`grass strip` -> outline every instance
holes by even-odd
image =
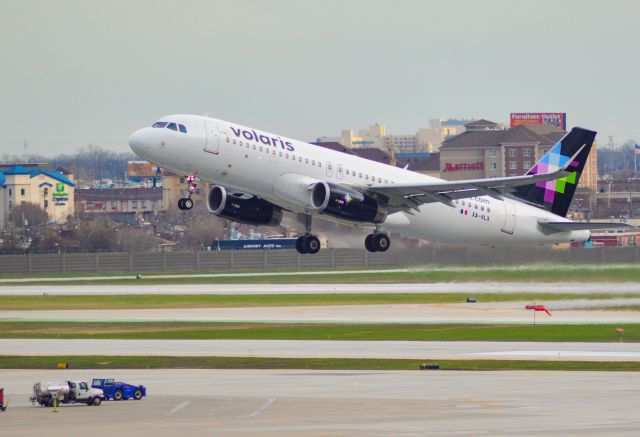
[[[464,303],[468,297],[475,297],[478,302],[492,302],[561,300],[631,298],[639,296],[632,293],[609,294],[603,293],[581,295],[568,293],[538,293],[534,292],[512,293],[484,293],[475,295],[471,288],[468,293],[427,293],[315,294],[266,294],[244,295],[177,295],[155,294],[107,295],[56,295],[2,296],[0,300],[0,310],[55,310],[76,309],[80,310],[105,309],[209,308],[222,307],[274,307],[297,306],[342,305],[409,304],[429,304]],[[43,286],[43,294],[47,287]]]
[[[359,273],[339,272],[308,276],[288,274],[289,272],[266,276],[199,277],[149,278],[143,275],[141,279],[108,279],[11,283],[11,285],[91,285],[105,284],[116,285],[147,284],[238,284],[255,283],[259,284],[320,283],[404,283],[459,282],[495,281],[500,282],[565,282],[569,279],[574,282],[640,282],[640,269],[631,265],[618,265],[602,267],[588,266],[568,266],[564,269],[545,265],[533,266],[508,268],[502,267],[459,267],[419,269],[411,269],[401,272],[373,272]]]
[[[631,282],[640,280],[640,273],[635,264],[613,264],[573,265],[572,264],[530,264],[519,266],[504,265],[486,266],[451,266],[435,265],[410,267],[405,266],[322,268],[307,268],[303,270],[279,269],[240,269],[216,271],[184,272],[140,272],[106,273],[27,274],[14,274],[0,275],[0,283],[5,279],[56,278],[50,284],[67,284],[62,278],[76,279],[68,284],[84,284],[79,278],[92,278],[85,283],[106,283],[110,284],[127,283],[217,283],[278,283],[307,282],[301,273],[325,272],[331,269],[331,273],[312,276],[314,282],[362,282],[363,279],[375,282],[401,282],[412,281],[416,282],[455,281],[525,281],[548,282],[590,282],[595,281]],[[225,274],[229,273],[238,274],[251,273],[251,276],[219,276],[207,278],[193,278],[188,275]],[[30,284],[48,284],[44,282],[18,282],[11,285]],[[391,270],[401,268],[407,271],[394,272],[377,270]],[[360,273],[353,273],[354,270],[362,271],[372,270]],[[170,279],[164,276],[180,275]],[[142,275],[141,279],[135,279],[135,275]],[[271,276],[260,276],[266,272]],[[118,278],[126,275],[127,279]],[[160,276],[155,278],[148,276]]]
[[[486,341],[569,342],[640,342],[640,324],[521,325],[507,324],[330,324],[203,322],[20,322],[1,321],[0,326],[0,338],[81,339],[212,340],[228,339],[235,340],[324,340],[347,341],[359,340],[368,341]]]
[[[555,361],[513,360],[435,360],[381,359],[336,359],[330,358],[316,359],[294,358],[221,357],[172,357],[150,356],[21,356],[0,356],[0,369],[56,369],[57,363],[68,362],[71,369],[281,369],[346,370],[418,370],[421,363],[438,363],[441,370],[490,371],[501,370],[587,371],[640,371],[640,362]]]

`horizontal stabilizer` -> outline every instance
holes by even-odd
[[[634,226],[625,223],[613,222],[549,222],[541,221],[537,223],[547,230],[554,232],[565,232],[583,230],[614,229],[634,228]]]

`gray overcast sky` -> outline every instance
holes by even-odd
[[[568,123],[599,130],[601,145],[612,134],[618,144],[632,137],[640,141],[640,25],[640,1],[505,0],[465,1],[238,1],[65,1],[2,0],[0,19],[0,153],[23,153],[22,140],[29,142],[29,152],[49,154],[73,152],[83,144],[91,143],[124,152],[130,132],[170,113],[204,113],[301,139],[337,134],[341,128],[361,128],[376,122],[386,123],[389,133],[412,133],[428,124],[428,118],[476,116],[506,123],[509,112],[541,111],[568,112]]]

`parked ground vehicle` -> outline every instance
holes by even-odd
[[[124,400],[131,398],[139,400],[146,395],[146,387],[139,385],[133,385],[117,381],[113,378],[94,378],[90,387],[100,389],[103,391],[105,399]]]
[[[61,383],[53,382],[38,382],[33,385],[33,394],[30,399],[33,404],[37,403],[42,406],[53,406],[53,401],[57,398],[58,402],[62,404],[73,403],[85,403],[89,405],[99,406],[104,398],[103,390],[89,387],[86,381],[66,381]]]
[[[4,399],[4,388],[1,388],[0,386],[0,411],[5,411],[7,407],[7,404],[5,404]]]

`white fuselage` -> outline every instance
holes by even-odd
[[[163,128],[144,128],[134,133],[130,139],[130,146],[139,156],[181,175],[193,174],[202,179],[235,191],[253,194],[282,207],[298,212],[309,212],[296,208],[296,204],[286,204],[273,193],[279,179],[283,174],[298,174],[337,184],[362,187],[376,183],[433,183],[439,179],[307,143],[232,123],[203,116],[187,115],[174,115],[160,119],[186,125],[187,133]],[[480,196],[455,201],[453,207],[439,202],[424,204],[413,215],[402,212],[391,213],[380,226],[384,229],[423,239],[445,243],[497,245],[544,244],[587,240],[591,232],[582,230],[548,234],[538,225],[538,221],[568,221],[563,217],[512,199],[499,200],[488,196]],[[374,224],[352,223],[358,226],[373,227]],[[321,218],[344,222],[326,215]]]

